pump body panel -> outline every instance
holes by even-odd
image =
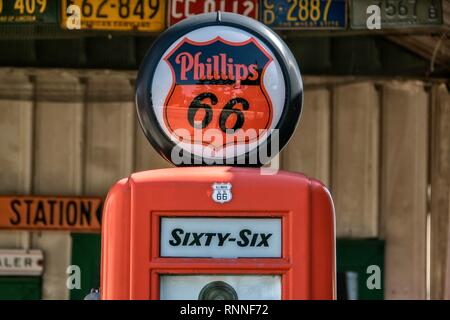
[[[235,283],[238,298],[285,299],[335,299],[335,227],[333,202],[329,193],[322,183],[301,174],[281,171],[274,175],[261,175],[260,169],[228,167],[187,167],[146,171],[133,174],[127,179],[120,180],[111,188],[104,206],[102,233],[101,299],[162,299],[174,297],[194,297],[198,295],[194,285],[177,289],[177,279],[193,284],[215,278]],[[265,291],[268,295],[247,296],[252,291]],[[229,190],[217,192],[217,185]],[[179,293],[190,288],[196,292]]]

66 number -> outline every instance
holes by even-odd
[[[228,101],[223,108],[219,118],[219,126],[222,131],[226,133],[230,131],[234,132],[235,131],[242,128],[244,124],[245,117],[242,111],[238,109],[233,109],[235,105],[241,104],[244,111],[249,110],[249,102],[243,98],[237,97]],[[210,92],[204,92],[195,97],[191,103],[188,110],[188,120],[191,126],[195,128],[198,126],[195,122],[195,116],[200,109],[204,109],[205,114],[201,122],[200,128],[203,129],[207,127],[212,121],[213,111],[211,106],[205,103],[201,103],[206,99],[210,99],[212,105],[216,105],[218,103],[218,99],[216,95]],[[236,122],[232,128],[227,128],[226,123],[229,117],[234,114],[236,117]]]
[[[216,195],[216,200],[220,201],[224,201],[228,200],[228,196],[226,192],[218,192]]]

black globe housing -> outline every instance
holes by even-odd
[[[162,157],[171,162],[171,154],[175,144],[163,131],[158,122],[152,106],[151,88],[155,70],[163,55],[172,44],[186,34],[197,29],[210,26],[228,26],[243,30],[255,36],[271,50],[278,61],[282,71],[285,83],[285,102],[282,115],[274,128],[279,130],[279,152],[285,146],[293,134],[300,118],[303,102],[303,87],[298,65],[291,51],[281,38],[267,26],[253,19],[242,15],[231,13],[218,12],[198,15],[188,18],[170,27],[157,38],[145,56],[140,66],[136,83],[136,105],[138,118],[145,135],[151,144]],[[270,135],[265,141],[249,152],[234,158],[233,166],[263,166],[267,161],[259,157],[259,150],[262,146],[271,152],[271,139]],[[190,158],[189,166],[198,165],[208,165],[212,161],[206,161],[193,154],[183,150],[184,156]],[[268,155],[270,160],[276,153]],[[224,157],[223,165],[228,165]],[[257,159],[257,163],[250,163]]]

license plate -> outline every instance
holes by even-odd
[[[442,4],[440,0],[352,0],[351,5],[351,26],[355,29],[365,29],[367,26],[367,19],[369,15],[366,12],[369,5],[376,5],[380,8],[381,18],[381,29],[388,28],[423,27],[433,25],[442,25]]]
[[[218,11],[238,13],[258,20],[258,0],[198,0],[194,1],[190,0],[169,0],[169,15],[168,22],[170,26],[190,16],[198,14]]]
[[[81,29],[127,31],[141,31],[152,32],[164,30],[165,25],[165,1],[161,0],[62,0],[61,24],[63,28],[67,28],[67,18],[68,20],[67,7],[71,5],[79,6],[81,19]]]
[[[262,5],[261,16],[263,22],[267,25],[275,29],[337,29],[346,27],[346,0],[261,0]]]
[[[0,0],[0,23],[57,23],[58,17],[57,2],[53,0]]]

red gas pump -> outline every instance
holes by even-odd
[[[105,202],[102,235],[101,299],[335,299],[335,239],[333,202],[327,189],[318,181],[298,174],[261,167],[272,159],[287,142],[295,129],[300,115],[303,101],[301,76],[294,58],[284,42],[266,26],[252,19],[234,14],[217,13],[200,15],[183,21],[170,28],[157,39],[142,63],[137,81],[136,98],[139,121],[149,141],[164,158],[181,167],[135,173],[112,187]]]

